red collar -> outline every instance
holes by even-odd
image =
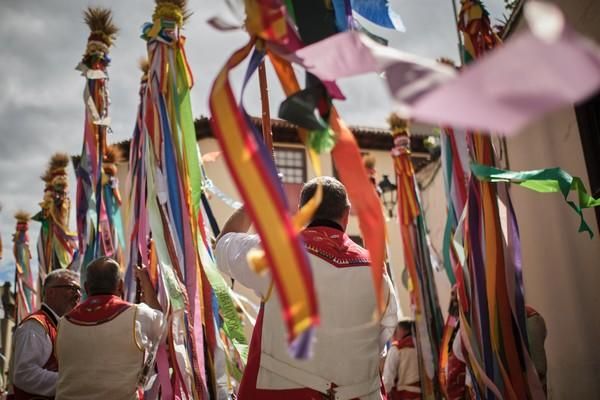
[[[414,343],[412,335],[408,335],[403,338],[399,340],[395,340],[391,343],[399,349],[406,348],[415,348]]]
[[[325,226],[313,226],[305,229],[301,234],[306,245],[308,252],[326,261],[336,267],[341,268],[345,267],[366,266],[370,266],[370,260],[368,252],[350,239],[344,232],[337,229]]]
[[[82,303],[81,303],[64,317],[69,321],[78,325],[98,325],[109,321],[115,318],[130,307],[132,304],[127,302],[116,296],[112,295],[98,295],[94,296],[91,296]]]

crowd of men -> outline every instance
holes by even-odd
[[[418,355],[413,337],[414,327],[411,320],[398,321],[398,305],[391,281],[385,276],[386,310],[378,317],[367,252],[351,240],[345,232],[351,208],[344,186],[334,178],[319,178],[306,183],[300,196],[300,207],[313,197],[319,184],[323,187],[323,199],[311,222],[301,233],[309,254],[321,320],[311,344],[312,354],[306,361],[290,357],[278,297],[272,294],[272,280],[268,274],[257,274],[248,267],[247,253],[260,245],[259,236],[247,233],[252,223],[243,208],[233,212],[216,241],[215,254],[220,270],[255,291],[261,299],[260,309],[252,337],[247,364],[236,394],[238,399],[285,400],[331,399],[347,400],[417,399],[421,396]],[[147,356],[163,338],[165,320],[145,267],[138,267],[136,274],[142,291],[141,304],[132,304],[123,300],[123,282],[120,265],[111,258],[102,257],[87,265],[84,287],[87,298],[81,303],[80,276],[69,270],[52,271],[43,283],[43,303],[40,309],[23,320],[14,332],[15,349],[11,374],[15,399],[137,399],[143,396],[141,389]],[[387,355],[383,363],[381,356],[385,351]]]

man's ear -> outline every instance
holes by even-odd
[[[345,209],[341,219],[341,224],[343,229],[346,230],[348,224],[350,212],[350,206],[349,206],[345,208]]]

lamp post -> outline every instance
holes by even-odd
[[[381,191],[381,196],[384,206],[388,212],[389,218],[393,218],[393,211],[395,206],[397,202],[397,185],[390,181],[388,175],[383,174],[381,182],[377,183]]]

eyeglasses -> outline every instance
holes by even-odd
[[[50,288],[67,288],[72,291],[76,292],[81,293],[81,290],[79,286],[73,285],[68,285],[64,284],[66,285],[57,285],[49,287]]]

